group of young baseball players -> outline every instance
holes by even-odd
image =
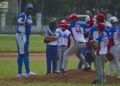
[[[85,22],[81,22],[78,18],[78,16],[76,13],[72,13],[68,18],[70,23],[69,22],[68,24],[66,19],[60,20],[62,21],[58,24],[57,24],[53,21],[51,21],[51,22],[45,36],[46,49],[47,67],[47,74],[56,73],[66,73],[66,69],[69,57],[74,54],[77,56],[80,61],[78,65],[78,69],[82,69],[82,67],[83,63],[85,67],[84,70],[87,71],[91,69],[91,63],[94,62],[95,69],[97,73],[96,78],[96,80],[92,82],[94,83],[103,84],[106,82],[105,66],[105,62],[108,61],[110,62],[110,66],[108,74],[111,75],[114,68],[114,66],[118,74],[118,78],[120,78],[120,59],[119,55],[120,49],[120,29],[119,22],[117,18],[118,17],[112,16],[109,20],[109,24],[106,23],[106,16],[102,13],[100,13],[94,17],[93,19],[91,15],[86,15],[86,20]],[[69,43],[71,42],[72,39],[74,42],[73,44]],[[88,11],[86,12],[90,14],[90,11]]]
[[[120,78],[120,59],[119,55],[120,49],[120,24],[117,18],[118,17],[112,16],[109,20],[110,24],[109,26],[106,22],[106,16],[102,13],[97,14],[94,18],[92,16],[90,12],[91,11],[87,11],[87,16],[86,14],[85,22],[81,22],[79,19],[78,15],[76,13],[72,13],[68,18],[68,22],[66,19],[61,20],[59,24],[52,20],[49,25],[49,28],[46,30],[45,35],[44,43],[46,44],[46,56],[47,74],[49,75],[53,73],[66,73],[68,60],[71,55],[75,54],[78,59],[80,60],[78,65],[78,69],[82,69],[82,67],[83,63],[85,67],[84,70],[87,71],[91,69],[91,63],[94,62],[95,69],[97,73],[95,81],[93,81],[93,83],[104,84],[106,81],[106,77],[104,64],[108,59],[110,63],[109,74],[110,75],[112,75],[112,72],[115,68],[118,74],[118,78]],[[18,61],[17,59],[18,67],[18,77],[19,77],[23,76],[22,69],[22,65],[24,61],[24,63],[27,75],[27,77],[36,75],[36,73],[30,71],[29,64],[29,39],[32,22],[31,13],[33,8],[33,4],[27,4],[25,12],[21,13],[18,19],[18,26],[16,34],[16,38],[18,49]],[[73,39],[74,43],[70,43]]]

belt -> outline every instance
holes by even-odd
[[[77,42],[75,43],[83,44],[85,42]]]
[[[65,45],[61,45],[58,47],[68,47]]]

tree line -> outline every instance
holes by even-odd
[[[106,13],[109,12],[115,15],[119,15],[118,16],[120,15],[120,10],[119,12],[120,6],[120,0],[22,0],[22,6],[23,8],[25,4],[28,3],[33,3],[34,7],[35,7],[34,12],[34,13],[39,12],[40,12],[44,15],[42,16],[48,17],[55,16],[59,17],[68,15],[73,12],[75,12],[79,14],[84,14],[85,12],[85,10],[89,10],[94,11],[97,13],[98,12],[102,12]]]

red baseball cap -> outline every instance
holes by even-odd
[[[67,29],[68,28],[68,24],[66,20],[62,20],[58,26],[59,27],[66,28]]]
[[[70,15],[69,18],[70,19],[74,19],[74,17],[77,21],[78,19],[78,15],[75,13],[74,13]]]
[[[103,19],[104,20],[105,19],[105,15],[102,13],[101,13],[97,15],[96,19]]]

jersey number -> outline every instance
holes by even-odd
[[[78,26],[76,29],[76,33],[80,34],[81,32],[81,30]]]

